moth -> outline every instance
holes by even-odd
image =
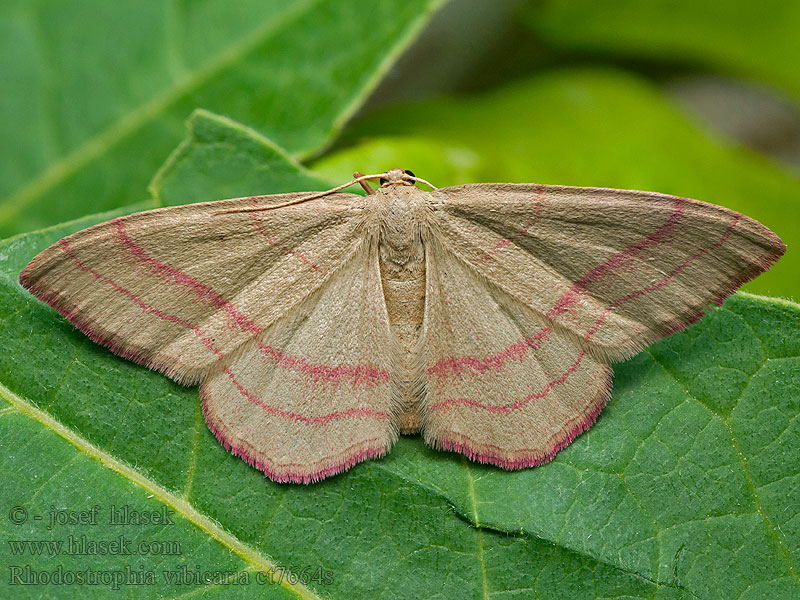
[[[708,304],[719,303],[742,284],[769,268],[786,250],[779,237],[758,222],[732,210],[691,199],[641,191],[511,183],[477,183],[436,189],[409,171],[394,169],[375,175],[356,175],[367,196],[331,190],[247,197],[158,209],[113,219],[68,236],[37,255],[20,274],[20,283],[96,342],[186,385],[199,385],[205,421],[224,447],[278,482],[311,483],[387,453],[400,434],[421,434],[428,445],[510,470],[544,464],[594,422],[610,397],[611,364],[699,319]],[[377,191],[365,182],[380,178]]]

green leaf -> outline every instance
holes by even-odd
[[[631,56],[637,59],[650,58],[677,63],[693,63],[766,82],[791,93],[800,102],[800,45],[795,41],[800,27],[800,3],[781,0],[768,0],[756,3],[739,1],[707,0],[700,5],[692,0],[664,0],[645,2],[634,0],[611,0],[600,3],[589,0],[546,0],[528,3],[522,12],[526,24],[548,42],[565,48]]]
[[[90,217],[9,240],[0,245],[0,441],[5,455],[0,465],[0,531],[2,564],[50,572],[58,567],[71,572],[153,572],[154,583],[119,585],[125,595],[179,597],[196,591],[212,597],[401,598],[790,598],[799,594],[800,518],[794,497],[800,480],[800,306],[782,301],[739,294],[692,328],[654,346],[616,369],[614,396],[595,426],[545,466],[512,473],[470,463],[458,455],[427,449],[418,438],[402,438],[387,458],[360,464],[348,472],[312,486],[277,485],[224,450],[203,424],[197,392],[120,358],[93,343],[17,284],[18,272],[35,253],[69,233],[111,217],[114,213]],[[231,169],[245,173],[251,161],[267,164],[249,183],[267,189],[290,184],[293,171],[298,189],[311,182],[279,148],[247,129],[202,112],[192,119],[192,132],[153,185],[167,205],[194,189],[193,177],[203,177],[220,197],[242,193]],[[14,555],[9,541],[66,541],[69,535],[95,540],[129,539],[150,544],[179,542],[180,555]],[[6,571],[0,583],[2,597],[107,597],[113,584],[15,586]],[[108,525],[110,505],[144,511],[172,511],[173,525]],[[89,510],[99,505],[98,525],[75,524],[46,529],[51,509]],[[209,576],[170,583],[184,568]],[[284,576],[280,584],[258,581],[258,571]],[[24,524],[14,511],[18,505],[27,512]]]
[[[566,70],[550,73],[479,96],[442,99],[392,108],[354,121],[344,138],[353,144],[317,162],[314,170],[332,180],[342,181],[354,170],[374,172],[401,165],[438,186],[483,181],[509,181],[651,190],[696,198],[735,209],[759,220],[779,234],[790,249],[773,269],[747,285],[746,290],[787,296],[800,295],[800,256],[793,248],[800,245],[800,181],[753,152],[724,145],[703,132],[656,89],[636,77],[613,71]]]
[[[196,110],[187,122],[188,135],[157,173],[149,187],[155,203],[159,206],[173,206],[191,203],[262,194],[273,194],[296,191],[322,189],[328,185],[324,180],[310,173],[282,148],[251,129],[229,119],[203,110]]]
[[[190,3],[74,1],[68,3],[15,0],[0,4],[0,80],[4,82],[4,101],[0,115],[3,139],[0,162],[0,235],[6,235],[143,200],[149,179],[182,137],[183,121],[198,106],[226,114],[270,136],[297,157],[316,152],[336,134],[443,0],[255,0]]]
[[[599,423],[544,468],[508,474],[486,467],[470,466],[467,481],[460,466],[432,460],[426,463],[403,457],[395,461],[406,475],[442,492],[466,518],[492,528],[514,533],[520,530],[657,581],[672,583],[701,598],[759,597],[792,598],[800,591],[800,512],[796,500],[800,477],[800,344],[798,304],[740,293],[689,330],[656,344],[615,369],[613,398]]]

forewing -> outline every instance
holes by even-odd
[[[427,273],[426,310],[422,343],[427,379],[423,424],[424,440],[433,447],[460,452],[477,461],[492,463],[508,469],[516,469],[544,463],[593,423],[609,396],[611,370],[606,362],[581,345],[574,335],[564,331],[490,282],[433,239],[427,246]]]
[[[364,242],[360,227],[362,198],[352,194],[337,194],[310,202],[264,212],[220,213],[225,210],[280,203],[305,194],[297,193],[226,200],[159,209],[118,218],[73,234],[37,255],[20,274],[20,283],[57,310],[92,339],[108,346],[116,353],[156,369],[183,383],[197,383],[213,364],[247,340],[260,334],[274,321],[321,286]]]
[[[202,384],[201,391],[206,422],[223,445],[274,480],[281,482],[309,483],[339,472],[362,460],[384,455],[397,436],[389,381],[394,346],[378,271],[377,246],[373,243],[344,266],[315,294],[234,353],[219,362]]]
[[[439,189],[436,210],[437,233],[443,243],[477,271],[554,324],[564,327],[611,359],[621,359],[639,350],[642,346],[685,327],[703,314],[703,308],[712,302],[719,303],[744,282],[767,269],[786,249],[779,238],[762,224],[729,209],[689,199],[653,193],[622,190],[524,184],[474,184]]]

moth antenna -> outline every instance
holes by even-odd
[[[433,190],[438,190],[438,188],[429,182],[421,178],[414,176],[409,176],[412,180],[416,182],[421,183],[429,187]]]
[[[360,183],[370,179],[379,179],[383,177],[385,173],[380,174],[362,175],[353,179],[349,182],[322,192],[320,192],[294,199],[280,204],[263,206],[223,210],[214,212],[213,215],[224,214],[262,211],[281,208],[297,204],[322,197],[348,187],[356,183]]]

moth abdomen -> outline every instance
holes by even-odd
[[[391,328],[399,343],[401,355],[392,379],[395,398],[400,407],[399,426],[401,433],[407,434],[419,432],[421,421],[421,396],[417,382],[421,377],[419,361],[415,358],[424,316],[426,277],[426,255],[421,232],[425,222],[426,201],[427,193],[412,186],[393,186],[379,189],[375,195],[376,209],[380,211],[381,233],[379,240],[379,264],[382,286]]]

